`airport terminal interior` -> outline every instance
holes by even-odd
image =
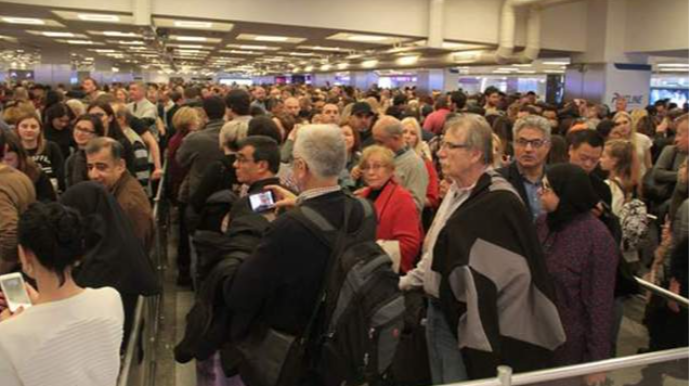
[[[688,385],[688,200],[689,4],[684,0],[0,0],[0,386],[291,386]]]

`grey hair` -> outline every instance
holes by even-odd
[[[513,138],[517,139],[519,132],[527,128],[534,129],[542,131],[544,135],[544,139],[550,141],[551,137],[551,129],[549,121],[545,118],[540,116],[530,115],[523,118],[518,119],[515,123],[513,129]]]
[[[220,147],[227,146],[229,149],[233,150],[237,149],[239,142],[247,137],[248,127],[248,121],[238,121],[234,120],[228,122],[223,125],[219,134],[219,141]]]
[[[376,124],[376,126],[380,127],[387,137],[395,137],[395,136],[399,137],[403,135],[403,126],[401,121],[391,116],[383,116]]]
[[[118,161],[123,159],[124,148],[121,143],[111,138],[107,137],[100,137],[92,139],[88,142],[84,150],[87,155],[92,155],[98,153],[105,148],[110,149],[111,156],[114,161]]]
[[[307,125],[300,128],[294,146],[293,154],[296,157],[302,158],[316,177],[322,179],[338,177],[345,167],[347,157],[345,141],[341,130],[338,126],[332,125]]]
[[[452,133],[465,132],[465,143],[469,149],[481,151],[483,157],[483,163],[486,165],[492,165],[494,160],[493,143],[493,131],[487,121],[484,117],[476,114],[466,113],[462,113],[446,122],[444,131],[446,134],[452,132]]]

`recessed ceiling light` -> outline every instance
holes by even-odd
[[[347,40],[353,41],[372,42],[378,42],[388,40],[389,38],[384,36],[370,35],[351,35],[347,37]]]
[[[328,71],[331,67],[331,65],[329,64],[325,64],[320,67],[320,70],[324,71]]]
[[[116,15],[108,14],[78,14],[77,17],[81,20],[85,21],[102,22],[120,22],[120,17]]]
[[[174,21],[174,23],[173,23],[175,27],[186,28],[212,28],[213,24],[212,22],[192,21]]]
[[[339,63],[337,66],[337,68],[342,70],[343,69],[347,69],[349,67],[349,63]]]
[[[316,56],[316,55],[311,53],[297,52],[293,52],[289,53],[290,56],[305,57],[309,57]]]
[[[116,42],[117,44],[122,45],[141,46],[145,44],[143,41],[131,41],[121,40]]]
[[[308,66],[304,68],[304,71],[307,72],[311,72],[314,68],[313,66]]]
[[[139,35],[135,33],[131,32],[126,32],[128,33],[117,31],[104,31],[102,34],[106,36],[113,37],[139,37]]]
[[[254,37],[254,40],[259,41],[280,42],[284,42],[289,40],[291,38],[282,36],[276,36],[260,35]]]
[[[374,67],[378,64],[378,60],[369,60],[361,63],[361,66],[365,68],[370,68]]]
[[[661,63],[657,64],[658,67],[667,68],[686,68],[690,65],[689,64],[683,63]]]
[[[178,41],[183,41],[202,42],[207,41],[207,38],[205,37],[191,36],[175,36],[174,39]]]
[[[565,66],[570,64],[569,62],[551,61],[546,61],[541,64],[546,65],[554,65]]]
[[[201,49],[206,47],[202,45],[184,44],[180,44],[179,45],[175,45],[173,46],[179,48],[192,49]]]
[[[396,63],[400,65],[405,65],[403,66],[412,65],[418,62],[419,56],[413,55],[415,56],[406,56],[396,59]]]
[[[338,47],[334,47],[314,46],[298,46],[297,48],[301,49],[319,51],[337,52],[346,51],[343,49]]]
[[[56,38],[65,37],[75,37],[75,34],[70,32],[60,32],[46,31],[41,34],[47,37],[58,37]]]
[[[69,44],[78,45],[93,45],[94,43],[93,41],[87,40],[66,40],[65,42]]]
[[[91,51],[102,53],[114,53],[117,51],[113,49],[95,49]]]
[[[234,54],[253,55],[260,55],[261,53],[253,51],[237,50],[226,50],[220,52]]]
[[[15,24],[41,25],[45,25],[45,21],[37,18],[33,18],[13,17],[1,17],[4,22]]]

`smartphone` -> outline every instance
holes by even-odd
[[[11,273],[0,276],[0,286],[7,302],[11,312],[14,313],[19,307],[28,308],[32,306],[22,275],[19,273]]]
[[[257,193],[249,195],[249,200],[250,206],[253,212],[258,213],[267,211],[275,208],[275,204],[276,200],[273,191],[268,190]]]

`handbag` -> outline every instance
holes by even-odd
[[[345,235],[347,231],[352,204],[346,199],[345,212],[345,217],[342,228],[338,233],[327,267],[316,304],[302,336],[297,336],[278,331],[268,326],[258,328],[241,342],[237,343],[236,347],[241,359],[239,368],[240,376],[247,386],[297,386],[308,368],[305,362],[305,353],[310,340],[314,323],[326,299],[325,292],[335,260],[341,254],[345,244]]]

